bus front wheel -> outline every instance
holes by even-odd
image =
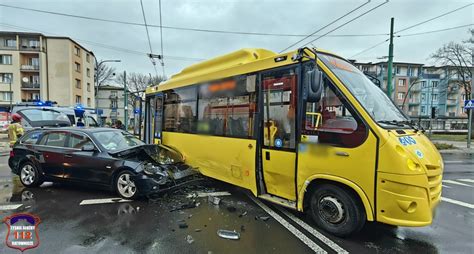
[[[353,193],[346,189],[335,185],[325,184],[324,185],[318,186],[313,190],[310,200],[310,213],[312,218],[318,226],[336,236],[345,237],[355,233],[361,230],[365,223],[366,219],[365,211],[359,199]]]

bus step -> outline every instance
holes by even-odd
[[[274,203],[293,209],[297,209],[297,205],[295,201],[292,201],[282,198],[268,194],[262,194],[257,197],[271,202]]]

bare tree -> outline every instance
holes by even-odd
[[[471,95],[471,82],[470,80],[472,76],[473,52],[474,39],[472,38],[462,43],[450,42],[444,45],[435,52],[431,57],[437,63],[447,66],[449,72],[448,75],[456,76],[456,80],[452,84],[463,88],[464,92],[466,96],[466,99],[470,99]],[[474,36],[474,30],[470,30],[471,36]]]
[[[166,79],[161,76],[155,76],[132,72],[133,73],[127,73],[127,87],[131,95],[129,98],[129,102],[131,105],[136,98],[145,98],[145,93],[146,87],[153,85],[157,85]],[[124,76],[121,72],[116,78],[117,83],[123,86],[124,82]]]
[[[116,69],[115,68],[108,65],[101,60],[97,62],[100,63],[98,67],[96,61],[95,72],[96,86],[100,87],[104,84],[109,81],[113,81]]]

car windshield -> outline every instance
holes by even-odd
[[[140,140],[129,133],[122,131],[117,131],[111,130],[109,131],[105,131],[95,132],[92,134],[97,140],[106,150],[110,152],[119,151],[138,146],[146,144]]]
[[[348,62],[339,58],[323,54],[318,54],[319,57],[343,83],[356,98],[364,108],[371,116],[375,121],[385,126],[400,123],[407,122],[408,120],[402,112],[394,104],[384,92],[367,78],[361,71]]]

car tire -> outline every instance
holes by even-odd
[[[117,193],[121,198],[126,199],[135,199],[139,196],[138,189],[135,184],[132,178],[132,176],[136,175],[132,172],[128,170],[124,170],[119,173],[116,178],[114,184],[115,189]]]
[[[312,218],[319,227],[332,234],[341,237],[346,237],[360,231],[363,227],[366,221],[366,217],[365,210],[358,197],[347,189],[335,185],[325,184],[315,188],[311,193],[310,202],[310,214]]]
[[[26,187],[36,187],[42,184],[43,182],[42,176],[40,175],[39,171],[35,165],[33,163],[29,162],[24,162],[26,163],[21,164],[19,172],[20,182]]]

